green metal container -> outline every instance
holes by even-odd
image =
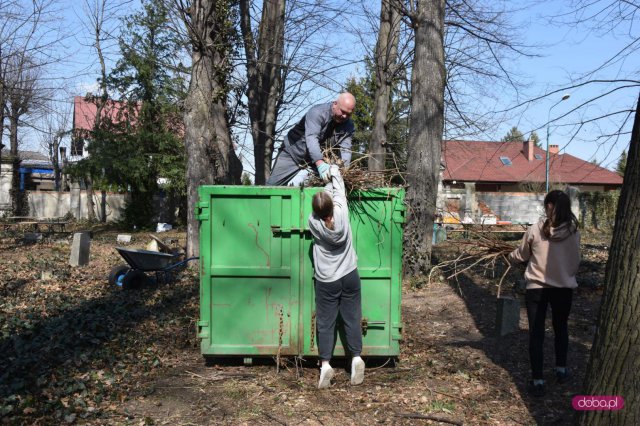
[[[307,219],[311,211],[311,198],[320,188],[217,186],[200,186],[197,216],[200,222],[200,317],[198,328],[202,355],[238,355],[248,357],[264,355],[318,355],[315,331],[315,310],[311,246],[312,238],[307,228]],[[389,188],[352,194],[349,200],[350,215],[359,271],[362,281],[363,331],[363,356],[398,356],[401,333],[401,281],[402,225],[404,221],[403,189]],[[339,338],[334,353],[338,357],[345,353]]]

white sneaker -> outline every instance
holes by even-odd
[[[352,362],[351,373],[351,385],[358,385],[362,383],[364,379],[365,364],[361,357],[354,357]]]
[[[334,371],[332,367],[330,366],[325,367],[322,367],[320,373],[320,379],[318,385],[318,389],[324,389],[330,387],[331,383],[331,379],[332,379],[334,375]]]

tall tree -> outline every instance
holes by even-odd
[[[283,65],[284,36],[285,26],[285,0],[264,0],[262,4],[262,15],[256,35],[252,27],[251,8],[251,0],[240,0],[240,23],[246,59],[247,77],[248,86],[247,91],[248,112],[250,120],[254,150],[255,180],[256,185],[263,185],[271,172],[271,160],[274,149],[275,133],[279,109],[284,91],[283,73],[282,69]]]
[[[640,423],[640,387],[638,386],[640,366],[640,333],[638,327],[640,320],[640,217],[637,213],[640,209],[640,97],[639,95],[631,138],[626,171],[617,210],[613,237],[608,259],[604,283],[605,290],[599,315],[598,326],[590,356],[585,382],[584,395],[618,395],[624,398],[624,409],[618,411],[600,410],[579,412],[577,423],[581,425],[627,425]]]
[[[355,131],[352,140],[352,161],[358,159],[369,152],[369,148],[373,126],[374,82],[370,71],[366,76],[358,79],[354,78],[348,79],[345,85],[345,91],[353,94],[357,101],[356,106],[351,116],[355,126]]]
[[[184,107],[185,140],[187,159],[188,211],[187,246],[187,254],[190,256],[199,254],[199,224],[195,217],[195,210],[198,199],[197,189],[201,184],[241,184],[242,165],[234,150],[227,120],[227,110],[226,105],[230,72],[229,54],[232,48],[232,34],[233,30],[232,13],[233,0],[173,0],[186,26],[192,47],[192,68],[190,84]]]
[[[529,136],[529,139],[532,139],[534,143],[535,146],[540,147],[541,147],[540,138],[538,134],[534,131],[532,131]]]
[[[521,142],[524,141],[524,135],[518,128],[514,126],[509,131],[501,140],[503,142],[510,142],[517,141]]]
[[[70,118],[71,112],[69,106],[61,106],[51,102],[43,117],[43,130],[40,135],[41,141],[41,148],[45,150],[53,167],[54,177],[54,187],[56,191],[62,191],[62,162],[65,160],[60,158],[60,148],[66,149],[63,145],[63,140],[71,134],[70,123]]]
[[[626,168],[627,160],[627,154],[626,150],[623,150],[618,160],[616,167],[616,171],[619,175],[624,177]]]
[[[52,50],[49,43],[55,43],[56,29],[51,20],[52,15],[51,0],[34,0],[30,2],[0,1],[0,107],[3,111],[0,115],[0,127],[4,130],[5,118],[9,121],[9,139],[13,170],[11,193],[14,213],[25,214],[28,207],[24,191],[20,190],[19,170],[20,166],[18,132],[28,119],[34,117],[34,112],[39,110],[48,94],[40,80],[44,67],[57,60],[57,52]],[[4,133],[0,130],[0,137]]]
[[[540,146],[540,138],[534,130],[529,136],[529,138],[525,138],[525,135],[514,125],[501,140],[503,142],[512,142],[516,141],[521,142],[529,139],[533,140],[535,146]]]
[[[382,0],[380,15],[380,24],[374,59],[374,66],[375,72],[374,76],[375,88],[373,112],[373,126],[369,151],[371,157],[368,163],[369,170],[374,171],[385,170],[387,141],[387,129],[393,88],[397,77],[396,73],[399,67],[397,60],[400,35],[401,16],[400,11],[401,5],[398,0]]]
[[[5,113],[9,122],[10,153],[12,157],[12,177],[11,194],[14,215],[28,215],[28,208],[24,190],[20,188],[21,179],[19,173],[21,160],[19,154],[19,145],[18,132],[20,123],[24,115],[28,114],[34,106],[39,76],[39,69],[25,51],[12,57],[8,68],[5,91],[6,95],[6,102]]]
[[[407,177],[408,187],[406,197],[409,207],[407,211],[407,222],[404,241],[405,253],[404,266],[407,274],[414,275],[425,273],[430,266],[431,248],[431,235],[436,207],[436,203],[441,160],[441,147],[444,124],[444,96],[446,72],[444,58],[444,24],[445,0],[428,0],[410,4],[410,8],[405,11],[410,20],[415,36],[415,49],[411,81],[411,99],[410,128],[407,151]]]
[[[110,12],[114,4],[108,0],[85,0],[83,5],[86,19],[85,25],[92,37],[91,46],[97,54],[100,71],[98,80],[99,86],[99,94],[89,99],[96,104],[96,112],[91,132],[91,139],[95,140],[99,137],[103,125],[102,120],[104,108],[108,99],[107,80],[108,77],[105,58],[104,43],[110,39],[109,32],[105,27],[111,17]],[[97,167],[85,167],[82,177],[85,183],[86,193],[86,208],[89,222],[96,221],[95,209],[93,185],[94,175],[97,171]],[[87,135],[82,134],[72,135],[79,140],[84,140]],[[103,216],[103,221],[107,218]]]
[[[385,153],[386,169],[393,169],[397,168],[402,172],[406,171],[406,148],[409,125],[408,121],[409,111],[408,96],[401,88],[399,84],[402,80],[398,80],[391,89],[391,99],[384,128],[385,140]],[[345,85],[345,89],[356,97],[357,101],[356,107],[351,117],[355,126],[355,133],[352,140],[353,160],[357,159],[370,152],[370,144],[374,127],[373,115],[375,99],[375,89],[373,73],[373,66],[368,66],[371,62],[367,61],[367,75],[359,79],[350,78]],[[364,158],[361,164],[368,166],[368,158]]]
[[[90,156],[86,161],[94,164],[93,169],[101,172],[101,179],[109,183],[128,187],[131,195],[125,210],[125,220],[128,225],[141,228],[150,226],[154,214],[153,197],[157,192],[158,178],[171,174],[169,185],[172,190],[184,193],[184,148],[177,134],[182,131],[177,105],[184,97],[184,82],[178,61],[182,48],[180,41],[167,26],[168,11],[163,2],[142,1],[142,10],[124,19],[119,44],[122,56],[107,79],[108,84],[113,92],[118,93],[119,102],[103,101],[106,91],[97,101],[101,107],[111,109],[95,119],[100,125],[94,130],[89,148]]]

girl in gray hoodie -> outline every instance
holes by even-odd
[[[551,307],[555,342],[556,377],[559,383],[566,381],[568,377],[567,367],[568,337],[568,317],[571,309],[573,289],[577,287],[576,275],[580,261],[580,234],[578,230],[578,222],[571,210],[569,195],[556,189],[548,193],[543,201],[547,217],[545,221],[532,225],[525,234],[519,247],[508,256],[512,263],[526,262],[527,266],[525,271],[526,289],[525,297],[530,334],[529,351],[532,375],[531,390],[534,396],[544,396],[545,392],[543,373],[543,346],[547,305]]]
[[[361,319],[361,285],[357,267],[357,257],[353,246],[347,201],[343,179],[337,165],[332,165],[329,170],[330,180],[323,191],[314,195],[312,202],[313,211],[308,220],[309,227],[314,238],[313,252],[315,285],[316,315],[319,357],[322,363],[318,388],[328,388],[334,375],[330,362],[335,341],[335,331],[336,319],[339,311],[344,324],[347,347],[352,356],[351,377],[351,384],[357,385],[363,382],[365,365],[360,355],[362,348]]]

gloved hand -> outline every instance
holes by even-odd
[[[328,182],[331,180],[330,171],[330,165],[325,162],[323,162],[316,166],[320,177],[324,182]]]
[[[333,164],[331,165],[330,166],[330,176],[333,177],[341,177],[341,175],[340,170],[338,165]]]

